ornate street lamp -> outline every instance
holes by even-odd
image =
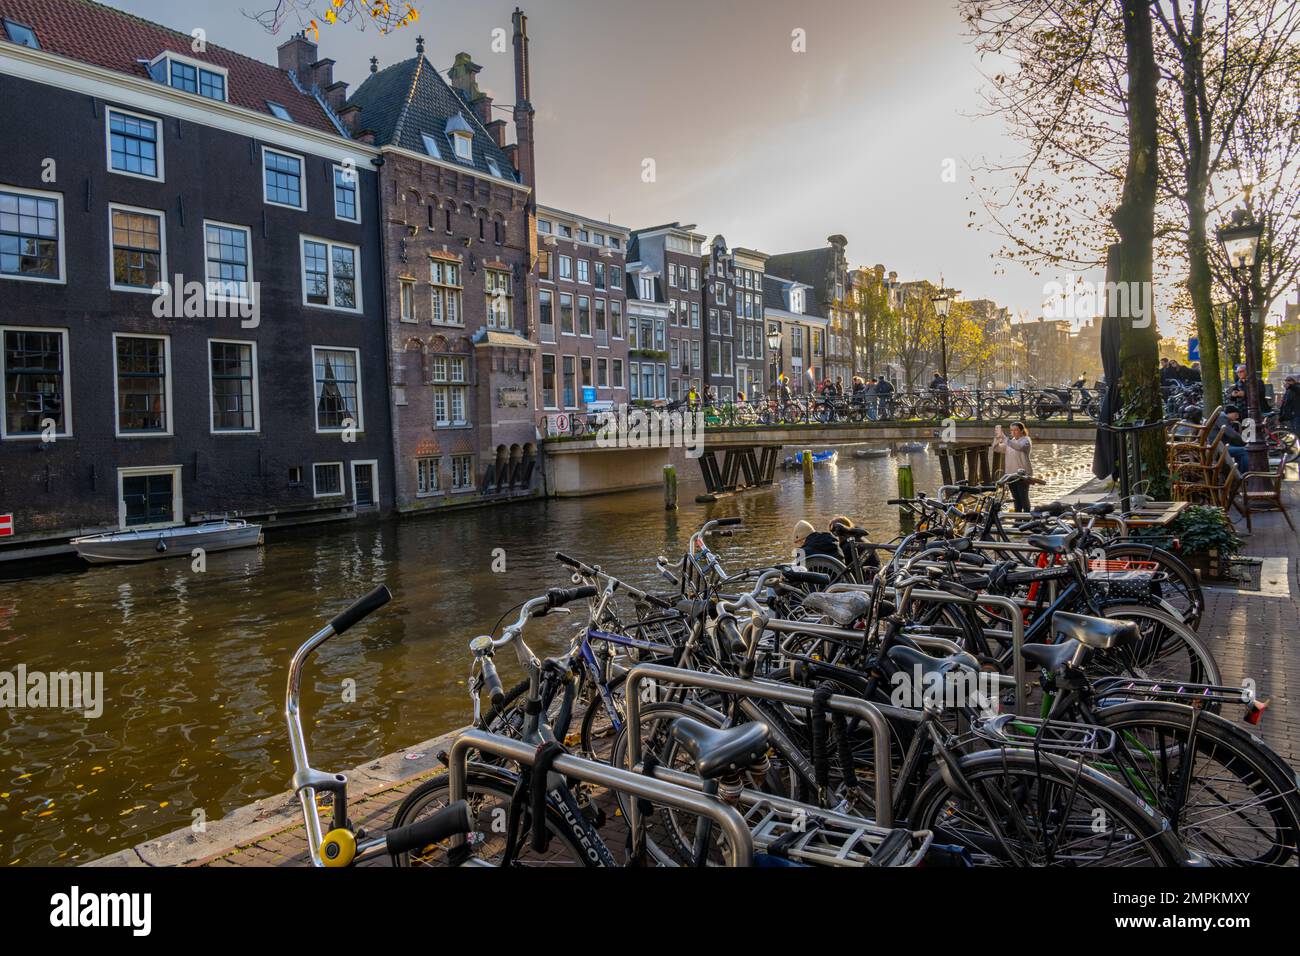
[[[941,373],[944,384],[943,402],[946,415],[948,411],[950,390],[948,384],[948,375],[946,341],[946,325],[952,301],[958,290],[950,290],[943,287],[943,281],[941,276],[940,286],[931,298],[936,315],[940,321],[941,357]]]
[[[778,361],[778,380],[784,371],[783,362],[783,354],[781,349],[782,337],[778,327],[774,327],[767,335],[767,343],[770,350],[777,353]],[[773,384],[776,386],[779,382]]]
[[[1252,440],[1247,443],[1248,464],[1251,472],[1268,472],[1267,446],[1260,436],[1262,428],[1261,410],[1262,404],[1261,383],[1257,368],[1253,333],[1251,329],[1253,310],[1252,274],[1258,258],[1259,244],[1263,234],[1263,225],[1256,222],[1248,205],[1232,212],[1231,225],[1218,229],[1217,236],[1239,285],[1239,308],[1242,330],[1242,341],[1247,377],[1247,416],[1251,424]]]

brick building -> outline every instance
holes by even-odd
[[[214,516],[273,516],[280,522],[349,514],[391,504],[376,222],[379,217],[372,149],[347,138],[339,113],[347,87],[333,80],[331,63],[299,36],[281,46],[278,68],[211,44],[196,52],[191,37],[85,0],[0,0],[0,127],[8,132],[0,159],[0,330],[3,383],[0,441],[0,502],[14,517],[12,544],[26,546],[102,529],[151,529]]]
[[[398,509],[407,512],[532,495],[536,450],[536,255],[532,125],[525,17],[515,11],[515,144],[506,144],[506,121],[494,118],[492,98],[478,87],[479,66],[465,53],[458,54],[445,80],[424,55],[423,38],[416,39],[416,56],[383,69],[372,59],[371,74],[348,101],[344,116],[356,135],[378,147],[386,327],[393,429],[391,453]]]
[[[624,275],[629,230],[548,207],[539,207],[537,217],[540,363],[539,374],[542,410],[585,410],[589,402],[610,402],[616,407],[628,403],[627,365],[629,357],[627,333],[627,306]]]
[[[770,256],[767,262],[768,274],[794,280],[812,288],[809,312],[827,319],[827,338],[824,376],[833,382],[838,378],[847,388],[854,372],[854,346],[851,339],[853,323],[848,297],[849,275],[846,252],[847,239],[839,234],[830,236],[824,247]]]
[[[629,307],[638,309],[644,319],[639,325],[638,340],[628,342],[631,349],[642,351],[641,356],[630,356],[630,362],[638,365],[640,385],[631,389],[631,398],[640,400],[663,399],[674,401],[685,398],[691,389],[702,390],[708,362],[703,328],[702,263],[704,235],[694,231],[695,226],[672,223],[633,231],[627,262],[658,278],[662,300],[667,306],[667,324],[661,337],[654,319],[658,313],[648,308],[649,300],[633,303],[629,291]],[[648,325],[643,321],[648,315],[653,321]]]

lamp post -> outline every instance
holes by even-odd
[[[941,367],[941,374],[944,382],[943,403],[945,415],[949,413],[949,400],[950,390],[948,380],[947,353],[946,344],[946,326],[953,296],[957,295],[956,290],[945,289],[941,278],[940,287],[931,298],[936,314],[940,321]]]
[[[767,336],[767,342],[769,349],[777,353],[778,363],[777,361],[778,374],[777,381],[773,383],[777,388],[777,393],[779,397],[779,393],[780,378],[783,374],[784,370],[782,349],[781,351],[782,338],[778,325],[770,330]]]
[[[1256,222],[1248,205],[1233,212],[1230,225],[1217,230],[1217,237],[1227,257],[1233,276],[1239,280],[1239,310],[1241,317],[1241,337],[1247,375],[1247,416],[1251,423],[1252,439],[1246,445],[1249,468],[1252,472],[1268,472],[1267,446],[1261,439],[1261,384],[1256,363],[1252,326],[1253,316],[1252,273],[1257,261],[1260,240],[1263,234],[1263,225]]]

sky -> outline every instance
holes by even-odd
[[[968,299],[985,298],[1035,317],[1042,314],[1046,278],[994,257],[1001,243],[995,234],[969,226],[983,217],[970,180],[972,166],[1016,153],[998,117],[984,115],[980,65],[954,4],[944,0],[519,0],[529,17],[533,104],[537,112],[539,202],[632,228],[678,220],[731,244],[775,254],[820,246],[832,233],[847,236],[850,266],[883,264],[905,281],[941,278]],[[416,36],[424,36],[428,59],[444,72],[463,49],[484,67],[479,82],[507,111],[513,100],[511,0],[416,0],[420,21],[386,35],[344,23],[320,28],[319,55],[336,60],[335,77],[359,86],[374,55],[383,66],[414,56]],[[110,4],[185,32],[202,26],[210,42],[268,61],[299,24],[291,19],[276,37],[245,15],[271,7],[275,0],[112,0]],[[504,30],[505,50],[493,53],[493,30]],[[642,181],[646,159],[654,160],[655,181]]]

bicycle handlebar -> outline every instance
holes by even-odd
[[[354,603],[330,621],[330,626],[336,635],[341,634],[373,612],[390,601],[392,597],[391,593],[385,585],[380,585]]]

